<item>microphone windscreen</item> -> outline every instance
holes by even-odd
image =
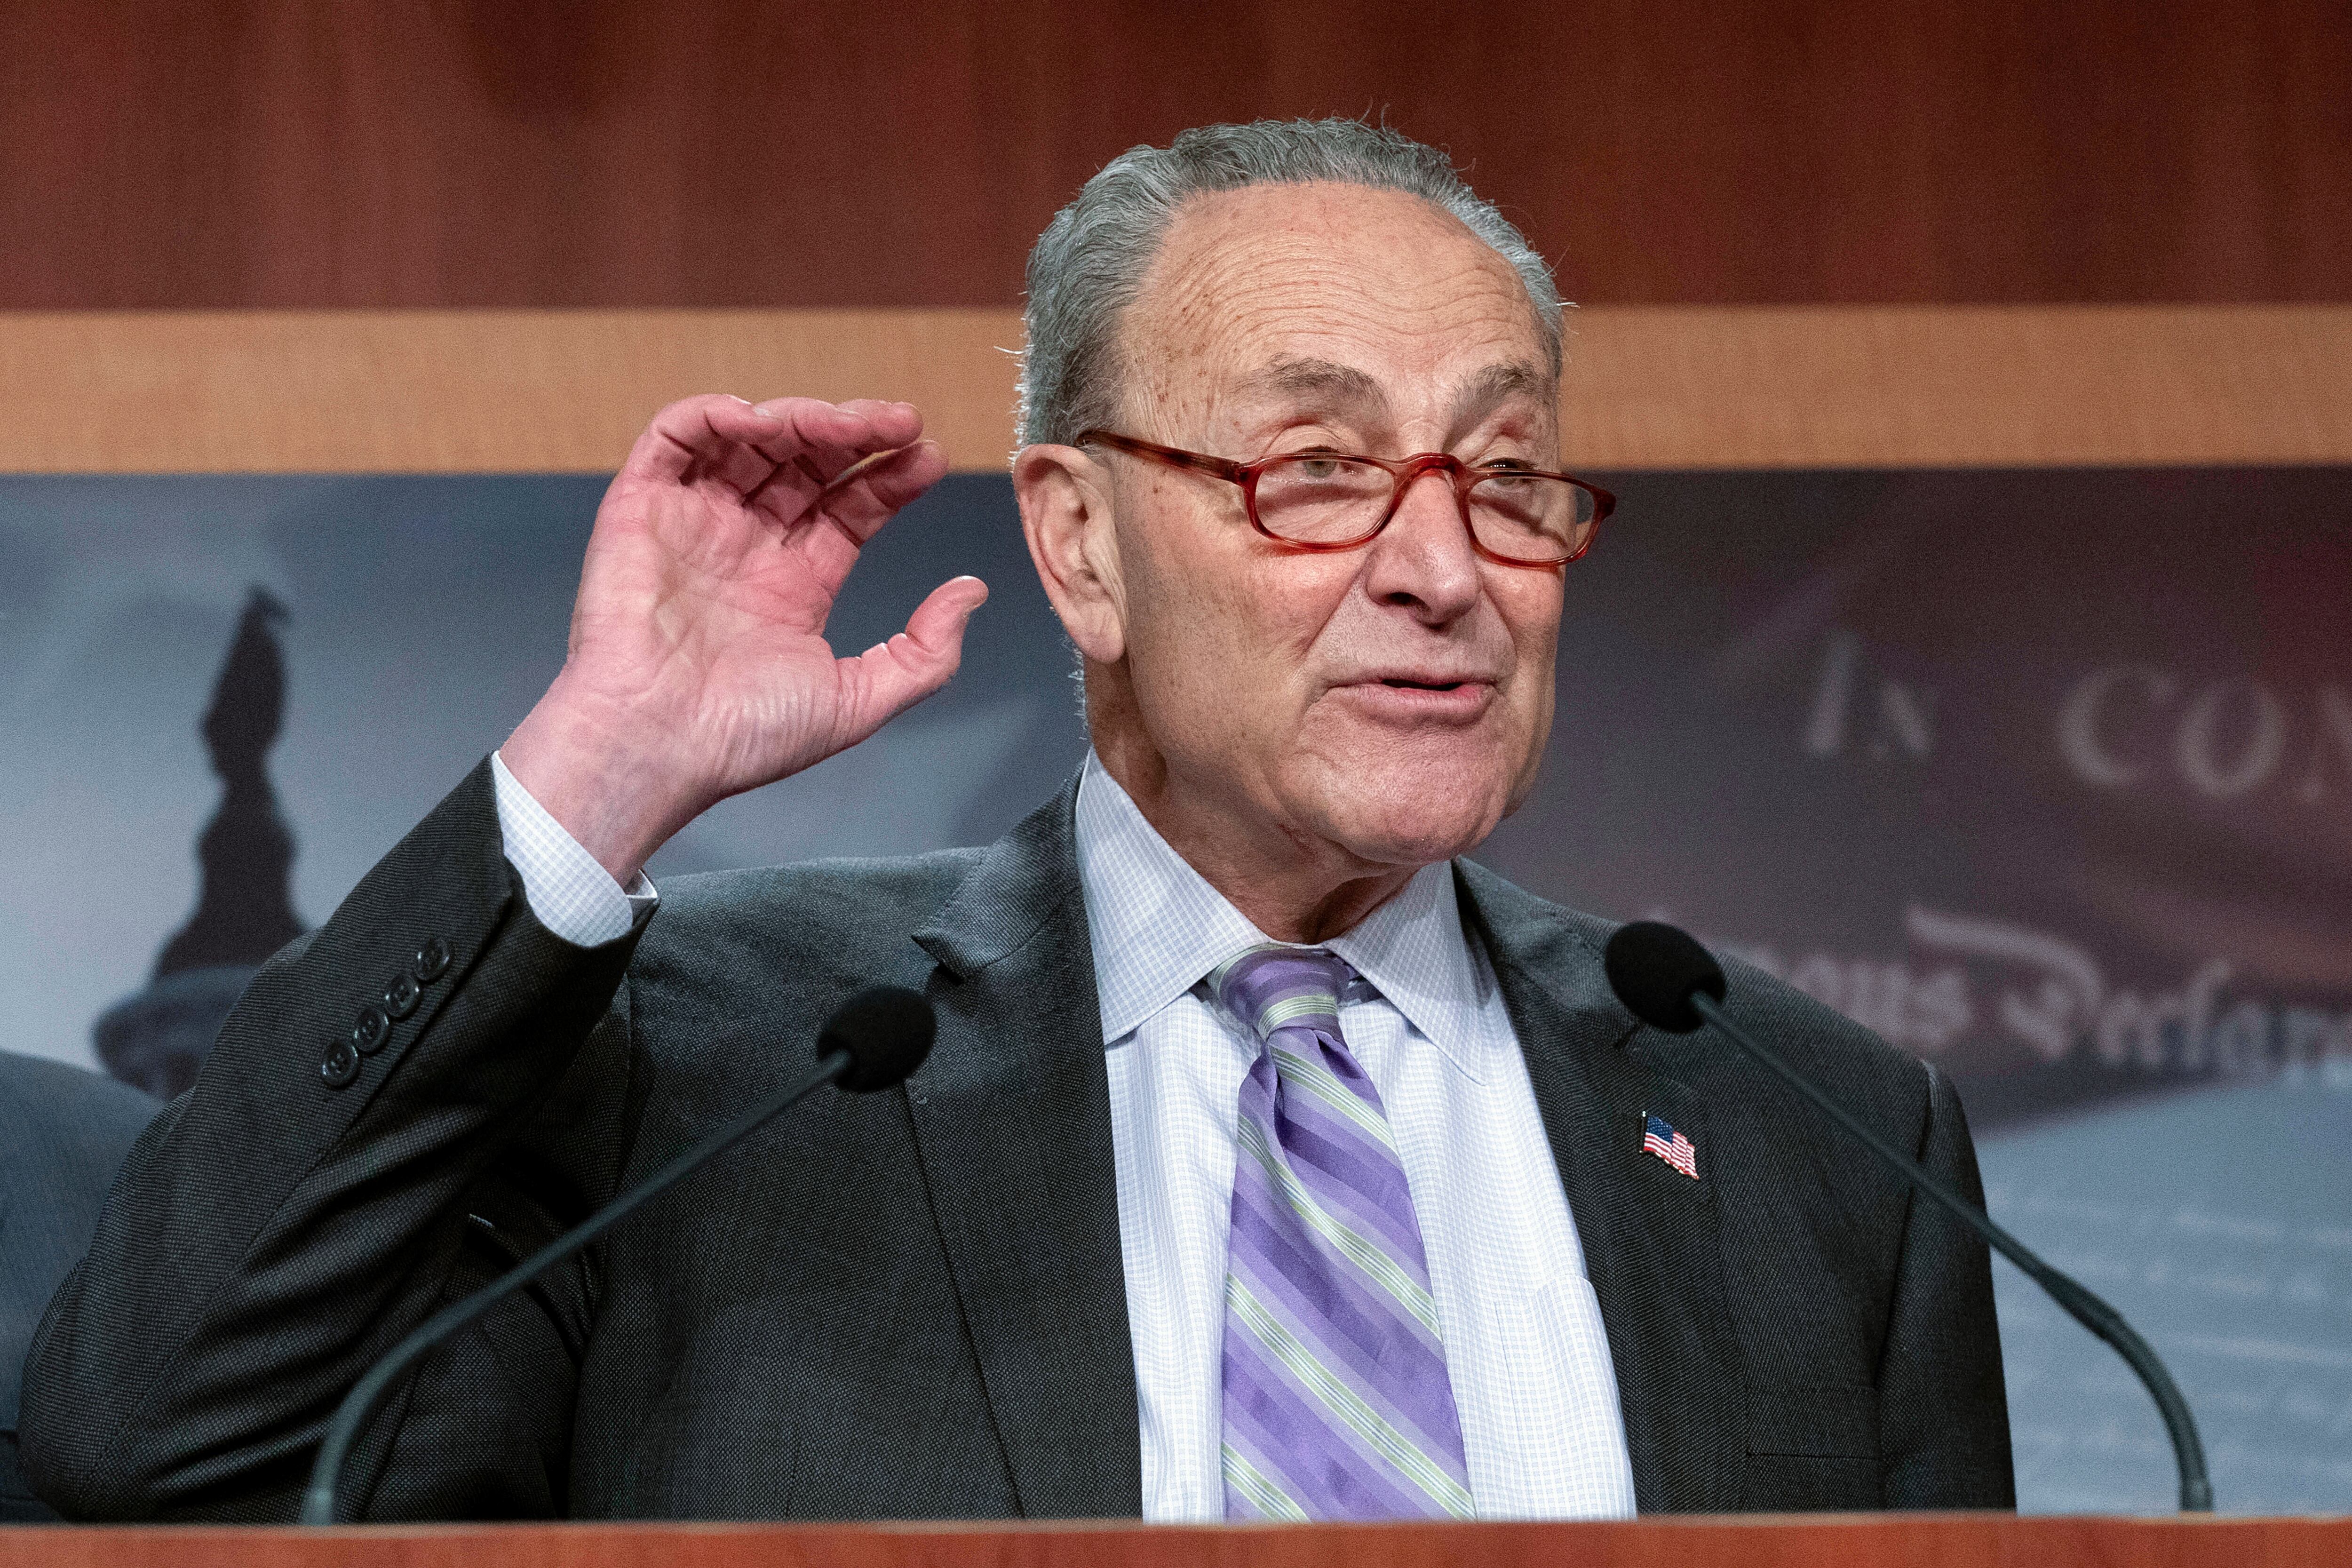
[[[924,1061],[933,1043],[935,1022],[932,1007],[922,995],[904,988],[882,986],[858,993],[835,1011],[820,1032],[816,1047],[820,1058],[838,1050],[850,1056],[850,1065],[835,1081],[841,1089],[867,1093],[898,1085]]]
[[[1609,940],[1603,954],[1606,977],[1621,1003],[1642,1022],[1674,1034],[1695,1032],[1704,1023],[1690,999],[1700,991],[1720,1003],[1726,994],[1726,980],[1719,963],[1701,943],[1675,926],[1655,921],[1636,921],[1621,927]]]

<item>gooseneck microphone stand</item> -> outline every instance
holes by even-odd
[[[828,1083],[863,1093],[901,1082],[928,1054],[934,1028],[930,1006],[920,995],[887,986],[861,993],[835,1014],[819,1037],[820,1057],[812,1070],[767,1097],[736,1121],[679,1154],[636,1185],[478,1290],[428,1318],[373,1365],[340,1404],[319,1446],[299,1517],[304,1525],[336,1524],[341,1478],[358,1432],[399,1378],[427,1352],[509,1295],[595,1239],[687,1174],[731,1148],[781,1112]]]
[[[1719,1005],[1727,992],[1722,969],[1702,945],[1677,928],[1647,921],[1624,926],[1611,941],[1604,960],[1613,991],[1641,1021],[1672,1033],[1688,1034],[1703,1022],[1715,1027],[1951,1214],[1977,1231],[2084,1327],[2115,1348],[2130,1365],[2158,1405],[2174,1447],[2179,1475],[2179,1508],[2183,1512],[2211,1512],[2212,1492],[2200,1438],[2184,1395],[2153,1349],[2110,1304],[2068,1275],[2047,1263],[1970,1202],[1866,1125],[1730,1018]]]

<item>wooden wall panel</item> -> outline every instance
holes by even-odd
[[[0,316],[0,471],[602,471],[614,468],[653,408],[692,391],[903,397],[918,403],[959,469],[1003,471],[1010,447],[1018,316],[1008,310],[898,311],[436,311],[76,313]],[[1568,462],[1590,469],[2352,462],[2352,305],[2228,307],[1589,307],[1577,314],[1562,401]]]
[[[1007,0],[983,6],[580,0],[51,0],[0,6],[0,309],[399,306],[1002,307],[1016,302],[1024,254],[1044,221],[1107,156],[1197,121],[1268,114],[1374,113],[1452,150],[1559,263],[1570,297],[1614,303],[2315,300],[2352,299],[2352,16],[2344,0],[1503,0],[1446,7],[1318,0]]]

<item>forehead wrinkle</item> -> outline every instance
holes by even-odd
[[[1372,197],[1377,210],[1346,214],[1332,234],[1322,232],[1289,205],[1293,195],[1317,196],[1312,186],[1276,193],[1262,189],[1195,196],[1173,220],[1117,334],[1121,403],[1139,391],[1156,405],[1202,403],[1199,415],[1238,395],[1245,404],[1286,395],[1326,405],[1317,412],[1381,423],[1394,418],[1401,387],[1342,363],[1318,359],[1299,336],[1429,341],[1463,333],[1486,337],[1506,295],[1507,315],[1535,326],[1519,279],[1505,261],[1451,216],[1410,195],[1349,189],[1349,198]],[[1423,389],[1455,405],[1508,395],[1492,370]],[[1527,361],[1526,350],[1490,341],[1491,350],[1510,362]],[[1402,276],[1383,263],[1412,258]]]

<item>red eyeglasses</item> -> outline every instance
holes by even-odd
[[[1250,523],[1263,535],[1290,548],[1322,552],[1362,546],[1392,520],[1408,486],[1433,473],[1447,477],[1474,547],[1480,555],[1499,564],[1530,568],[1558,568],[1583,555],[1617,503],[1612,493],[1570,475],[1510,465],[1471,466],[1447,454],[1426,453],[1398,459],[1308,450],[1240,463],[1098,429],[1080,433],[1076,445],[1098,444],[1167,466],[1205,473],[1240,486]]]

